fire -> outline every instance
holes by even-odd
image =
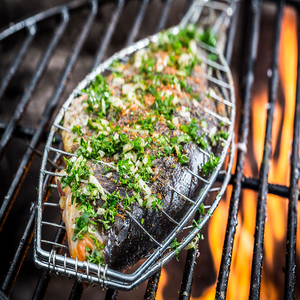
[[[279,75],[284,97],[284,101],[277,101],[275,109],[273,128],[273,157],[270,168],[269,177],[269,182],[289,186],[289,168],[293,127],[293,118],[295,106],[297,54],[297,16],[295,11],[286,6],[284,13],[281,32],[279,64]],[[284,275],[282,268],[285,264],[285,250],[287,223],[287,200],[269,194],[267,201],[267,218],[265,228],[264,258],[261,288],[261,299],[283,299]],[[249,294],[254,237],[257,196],[256,192],[244,189],[241,196],[236,235],[234,245],[232,263],[228,286],[227,299],[248,299]],[[253,148],[249,142],[247,157],[245,163],[245,176],[258,176],[257,171],[261,163],[263,150],[268,97],[268,88],[267,83],[264,88],[253,95],[251,112],[252,133],[251,137]],[[214,267],[217,274],[219,270],[227,221],[229,204],[232,188],[230,187],[211,220],[209,224],[209,243],[214,261]],[[214,299],[216,283],[205,290],[200,298],[191,299]],[[300,246],[297,244],[297,255],[300,256]],[[298,242],[300,238],[300,230],[298,230]]]
[[[157,291],[156,298],[158,300],[162,300],[164,299],[163,295],[163,291],[167,283],[167,273],[164,268],[161,271],[161,275]]]

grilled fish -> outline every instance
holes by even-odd
[[[226,118],[228,115],[224,104],[215,102],[211,95],[218,92],[212,89],[205,78],[207,66],[199,60],[200,55],[205,56],[197,46],[196,41],[195,27],[189,26],[177,32],[167,31],[160,34],[157,42],[150,44],[148,48],[139,50],[125,63],[114,61],[110,67],[111,74],[106,77],[98,75],[95,81],[74,100],[65,114],[63,126],[67,129],[62,132],[64,149],[73,155],[66,162],[66,167],[56,179],[58,183],[63,220],[66,226],[71,257],[107,266],[115,270],[124,271],[146,255],[167,237],[193,204],[188,199],[195,199],[205,184],[190,173],[193,172],[207,179],[219,161],[219,156],[223,147],[222,142],[228,137],[227,126],[205,112],[204,108],[217,113]],[[212,154],[208,157],[204,154],[203,150]]]

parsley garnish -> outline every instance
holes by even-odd
[[[91,215],[87,212],[83,212],[81,216],[80,217],[76,219],[75,223],[75,227],[72,239],[74,242],[78,239],[76,238],[83,239],[83,234],[87,232],[88,230],[88,220],[90,216]]]
[[[203,42],[209,45],[210,46],[215,47],[217,42],[216,35],[217,34],[213,34],[210,29],[208,29],[198,36],[198,39]]]
[[[197,223],[195,219],[193,219],[193,228],[198,228],[200,230],[202,229],[199,224],[201,221],[201,219],[197,220],[199,221]],[[205,239],[204,238],[204,236],[199,232],[197,235],[197,237],[201,240]]]
[[[105,166],[104,170],[102,174],[104,175],[110,171],[111,169],[112,171],[112,168],[108,166]]]
[[[178,249],[181,244],[182,243],[177,242],[177,238],[175,238],[171,244],[170,245],[170,246],[172,250],[176,250],[176,260],[179,261],[178,257],[179,253],[179,249]]]
[[[92,239],[95,244],[94,248],[93,246],[92,252],[88,255],[87,254],[86,259],[90,262],[98,265],[105,266],[103,255],[101,250],[104,248],[104,244],[101,245],[100,246],[98,241],[93,235],[89,234],[90,238]],[[86,252],[90,252],[91,250],[87,246],[86,248]]]
[[[208,163],[202,164],[202,169],[203,173],[207,176],[207,175],[211,174],[218,164],[220,159],[220,157],[216,157],[213,153],[211,153],[207,162]]]
[[[73,125],[72,132],[75,133],[80,136],[84,134],[81,132],[81,130],[82,127],[81,126]]]
[[[179,162],[183,164],[187,164],[189,162],[189,158],[187,156],[183,155],[181,156],[180,156],[178,160],[179,160]]]
[[[217,133],[212,135],[210,139],[211,139],[212,144],[215,145],[218,143],[220,138],[225,139],[223,140],[227,140],[228,136],[229,138],[229,133],[226,133],[226,132],[222,130],[218,132]]]
[[[204,138],[205,134],[204,133],[200,136],[197,136],[197,131],[199,130],[198,125],[198,121],[195,120],[197,119],[192,119],[192,121],[187,125],[181,125],[180,128],[183,132],[188,134],[194,142],[200,146],[203,150],[206,149],[207,145],[209,145],[205,142]]]
[[[93,112],[98,113],[99,116],[105,116],[107,111],[110,107],[110,104],[108,100],[111,95],[105,78],[104,79],[102,75],[97,75],[95,79],[91,84],[90,87],[82,91],[87,93],[88,95],[88,100],[85,101],[88,105],[86,109],[87,113],[91,113]]]
[[[205,212],[204,204],[202,202],[199,207],[199,211],[200,215],[203,215]]]

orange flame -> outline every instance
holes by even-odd
[[[161,275],[157,291],[156,298],[158,300],[162,300],[164,299],[163,295],[163,291],[166,285],[168,280],[167,273],[164,268],[161,271]]]

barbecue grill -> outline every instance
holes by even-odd
[[[26,88],[15,110],[6,122],[1,122],[0,154],[2,158],[8,156],[9,142],[16,146],[16,136],[30,141],[21,160],[14,171],[16,175],[2,192],[4,195],[0,210],[0,230],[3,228],[12,208],[23,181],[27,183],[26,176],[34,154],[38,154],[36,147],[47,138],[51,118],[55,115],[56,106],[63,97],[64,93],[68,93],[75,87],[67,84],[77,61],[81,50],[84,46],[97,14],[97,10],[105,2],[89,1],[75,1],[68,4],[45,11],[33,17],[9,27],[0,33],[0,40],[3,44],[3,49],[8,46],[4,43],[22,32],[26,34],[15,54],[10,60],[3,73],[0,85],[0,97],[7,91],[21,68],[21,63],[30,50],[30,46],[39,38],[39,30],[43,30],[43,22],[60,17],[53,27],[57,26]],[[280,27],[285,1],[278,1],[272,69],[269,88],[269,105],[263,159],[259,179],[246,178],[243,174],[249,127],[249,114],[253,81],[253,71],[259,34],[259,24],[262,1],[251,1],[251,3],[237,3],[237,8],[227,34],[228,38],[225,50],[225,57],[230,62],[240,6],[248,13],[245,7],[250,6],[248,45],[245,58],[246,65],[241,92],[243,103],[238,139],[237,162],[234,174],[230,182],[233,186],[229,211],[229,215],[216,293],[216,298],[225,300],[230,270],[232,253],[241,188],[251,189],[259,192],[258,200],[250,294],[250,299],[259,299],[263,256],[264,229],[266,210],[266,195],[270,193],[289,199],[287,242],[284,295],[286,300],[294,298],[295,290],[296,242],[298,187],[298,165],[300,102],[298,88],[300,84],[300,79],[297,78],[296,112],[294,118],[293,149],[291,161],[291,172],[290,187],[282,186],[268,183],[268,173],[271,154],[271,142],[272,124],[278,80],[278,59]],[[51,58],[60,39],[64,37],[68,23],[72,21],[73,14],[83,11],[87,14],[83,26],[76,39],[71,54],[67,58],[60,77],[36,127],[32,127],[19,125],[22,114],[37,86],[38,81],[43,79],[43,74]],[[36,213],[35,205],[31,206],[30,214],[27,218],[24,231],[12,258],[12,262],[4,274],[1,295],[4,299],[11,293],[31,241]],[[97,53],[93,53],[94,61],[90,67],[95,68],[107,54],[107,50],[114,51],[110,44],[125,5],[123,0],[116,1]],[[190,298],[197,254],[197,250],[188,250],[179,299],[186,299]],[[137,39],[143,20],[152,4],[146,0],[139,2],[137,12],[130,31],[124,44],[128,45]],[[38,300],[46,295],[48,286],[55,272],[55,262],[52,255],[49,260],[49,270],[42,271],[32,297]],[[169,0],[161,3],[162,7],[156,30],[160,30],[165,27],[171,7],[176,1]],[[154,299],[159,282],[160,270],[149,279],[145,295],[146,299]],[[51,253],[60,253],[61,249],[54,246],[64,243],[65,231],[59,225]],[[83,291],[82,282],[74,281],[70,299],[79,299]],[[50,195],[50,178],[43,182],[42,192],[46,198]],[[106,299],[116,299],[118,292],[109,288],[106,293]],[[51,157],[55,164],[59,162],[60,155]],[[58,135],[55,139],[55,144],[59,147],[60,139]],[[219,174],[217,180],[224,181],[224,174]],[[185,10],[191,4],[186,1]],[[298,2],[290,3],[298,8]],[[73,84],[79,81],[72,77]],[[177,22],[173,17],[173,25]]]

